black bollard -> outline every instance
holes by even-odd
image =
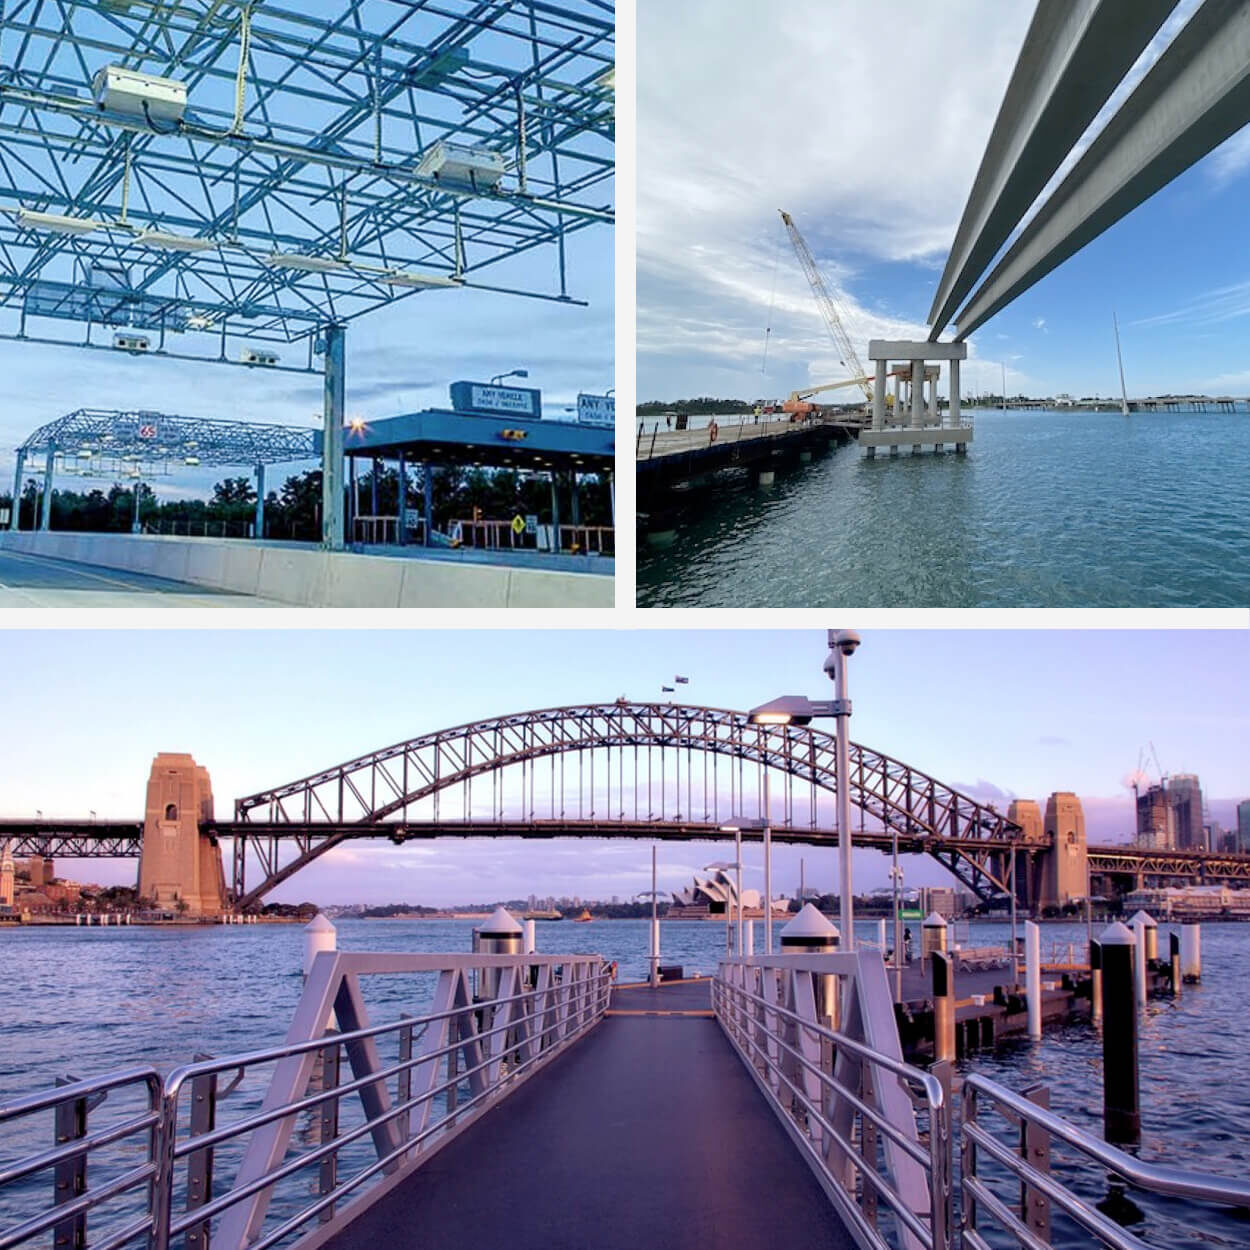
[[[954,980],[951,955],[941,951],[933,951],[930,956],[934,1007],[934,1061],[953,1061],[956,1057]]]
[[[1103,1014],[1103,988],[1102,955],[1101,942],[1097,939],[1091,939],[1089,945],[1089,952],[1091,983],[1091,1017],[1094,1022],[1100,1022]]]
[[[1125,925],[1113,923],[1101,935],[1103,1031],[1104,1134],[1108,1143],[1131,1144],[1139,1142],[1141,1126],[1138,1069],[1137,1010],[1134,979],[1135,937]]]
[[[1171,987],[1174,995],[1179,996],[1181,992],[1182,981],[1181,970],[1180,935],[1174,931],[1170,933],[1170,959]]]

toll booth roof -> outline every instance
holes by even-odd
[[[371,422],[358,429],[345,430],[345,453],[350,456],[396,458],[402,451],[409,462],[428,461],[435,464],[457,464],[534,471],[574,471],[584,473],[611,471],[614,465],[614,428],[576,423],[432,409]]]

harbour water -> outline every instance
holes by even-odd
[[[59,1075],[89,1076],[138,1063],[151,1063],[164,1073],[201,1051],[221,1056],[280,1043],[300,992],[301,927],[293,925],[185,930],[29,928],[0,933],[6,965],[6,1010],[0,1026],[0,1102],[51,1085]],[[1142,1020],[1140,1043],[1143,1121],[1142,1158],[1239,1175],[1250,1166],[1250,1100],[1239,1077],[1250,1042],[1244,999],[1250,927],[1212,924],[1203,928],[1204,977],[1177,999],[1155,999]],[[1054,1110],[1101,1136],[1101,1040],[1089,1023],[1074,1023],[1046,1034],[1040,1043],[1013,1040],[960,1063],[1020,1090],[1039,1081],[1049,1086]],[[539,924],[538,946],[547,952],[597,953],[619,962],[620,980],[642,979],[647,967],[647,921]],[[467,952],[474,921],[344,920],[338,924],[340,949]],[[1147,1223],[1129,1225],[1152,1245],[1230,1247],[1250,1245],[1250,1222],[1233,1214],[1212,1211],[1195,1218],[1193,1208],[1135,1198],[1148,1214]],[[724,947],[725,927],[718,922],[671,922],[662,925],[663,962],[682,964],[687,973],[712,971]],[[375,1023],[422,1010],[433,987],[428,980],[378,978],[364,988]],[[1069,1169],[1058,1151],[1053,1165],[1096,1202],[1120,1202],[1097,1169]],[[1084,952],[1084,925],[1044,925],[1043,952],[1071,943]],[[1008,925],[978,922],[969,940],[976,945],[1007,943]],[[875,922],[856,926],[862,940],[875,938]],[[1060,1231],[1055,1245],[1088,1244]],[[259,1087],[240,1091],[251,1102],[263,1092]]]
[[[781,469],[769,488],[721,474],[713,486],[691,493],[671,545],[656,548],[639,539],[637,602],[644,607],[1047,607],[1244,606],[1250,599],[1250,492],[1250,416],[1243,412],[1106,413],[1019,411],[974,411],[976,435],[968,455],[867,456],[846,446],[807,464]]]

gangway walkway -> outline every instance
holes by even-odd
[[[325,1244],[331,1250],[364,1250],[383,1245],[398,1250],[460,1250],[467,1246],[542,1246],[544,1250],[626,1250],[679,1245],[721,1250],[788,1245],[811,1250],[839,1250],[854,1244],[712,1014],[709,980],[615,989],[604,1022],[510,1097],[506,1103],[462,1134]]]

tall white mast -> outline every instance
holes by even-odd
[[[1122,395],[1122,415],[1128,416],[1129,411],[1127,402],[1124,372],[1118,329],[1118,319],[1113,309],[1113,323],[1115,330],[1115,336]]]

